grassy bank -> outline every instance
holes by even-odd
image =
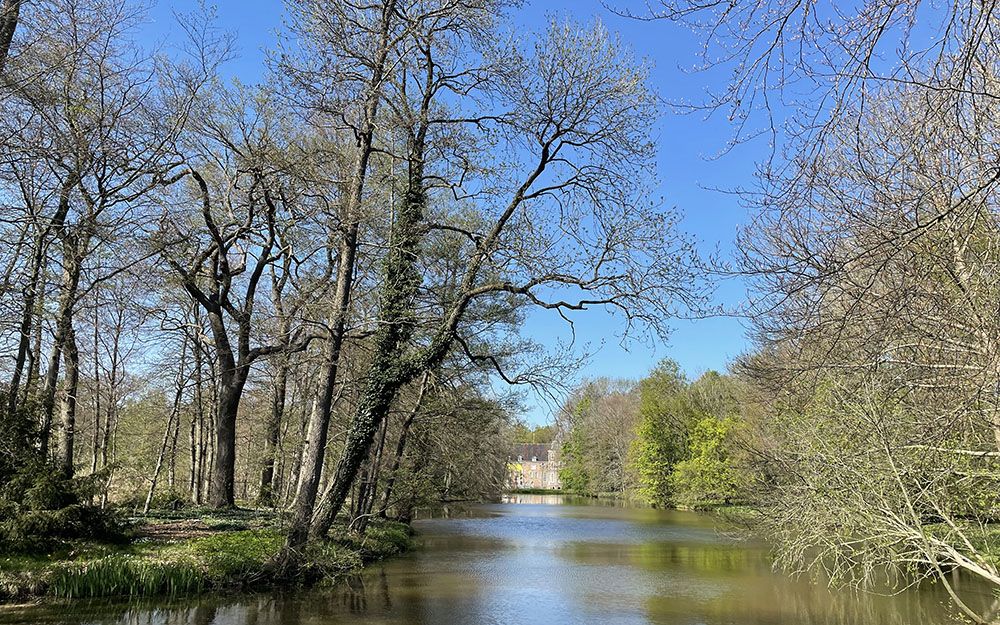
[[[406,551],[411,545],[410,531],[407,525],[387,521],[373,522],[363,537],[350,533],[343,527],[335,527],[328,542],[309,545],[302,555],[301,566],[293,580],[279,578],[277,564],[285,536],[273,518],[247,511],[197,518],[177,516],[150,520],[138,527],[135,540],[125,546],[85,542],[68,543],[51,553],[43,555],[0,556],[0,602],[24,601],[45,597],[73,598],[169,596],[200,593],[212,590],[242,590],[289,584],[307,584],[336,579],[359,570],[367,563]]]

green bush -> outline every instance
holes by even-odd
[[[378,558],[385,557],[402,553],[410,549],[412,545],[411,529],[407,524],[390,521],[383,521],[376,523],[372,523],[368,528],[362,543],[362,550],[366,549],[368,554]]]
[[[128,527],[123,518],[113,510],[101,508],[91,504],[103,475],[95,475],[79,478],[66,478],[41,450],[37,429],[38,413],[33,405],[18,406],[13,412],[8,410],[6,392],[0,392],[0,552],[45,552],[53,549],[62,541],[83,538],[105,540],[121,540],[126,536]]]
[[[206,576],[212,581],[218,584],[229,584],[244,585],[253,583],[268,568],[268,564],[274,560],[280,552],[284,543],[284,537],[281,533],[271,530],[247,530],[249,531],[228,532],[196,539],[183,543],[183,550],[202,565]]]

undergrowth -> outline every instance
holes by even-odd
[[[275,528],[230,531],[173,542],[145,543],[119,546],[82,543],[45,556],[22,556],[0,559],[0,599],[11,600],[42,596],[52,596],[71,599],[117,596],[142,597],[193,594],[213,589],[245,589],[286,582],[305,583],[326,579],[336,579],[358,570],[366,563],[403,552],[411,547],[410,527],[396,522],[377,522],[370,525],[364,537],[354,534],[341,527],[334,529],[329,540],[308,545],[303,555],[298,575],[292,580],[279,578],[277,565],[284,543],[284,534]]]

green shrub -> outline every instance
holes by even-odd
[[[412,545],[411,529],[407,524],[390,521],[383,521],[376,523],[372,523],[367,529],[362,546],[363,548],[367,545],[368,552],[374,556],[379,558],[402,553],[410,549]]]
[[[103,509],[91,503],[103,476],[95,475],[79,478],[66,478],[54,464],[48,461],[41,449],[37,429],[38,415],[34,405],[19,406],[12,412],[7,409],[7,394],[0,391],[0,550],[8,552],[45,552],[53,549],[62,541],[83,538],[106,540],[121,540],[126,536],[128,527],[123,518],[113,510]]]

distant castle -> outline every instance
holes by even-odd
[[[561,465],[557,443],[550,444],[515,444],[512,449],[507,461],[507,488],[512,489],[545,489],[554,490],[561,489],[561,482],[559,476]]]

